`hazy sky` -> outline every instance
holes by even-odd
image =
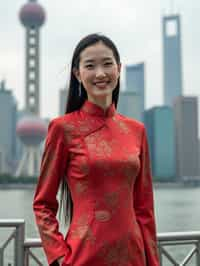
[[[58,115],[58,97],[59,89],[65,86],[68,76],[68,72],[73,51],[75,46],[80,39],[87,34],[95,32],[100,32],[109,36],[116,44],[120,52],[121,56],[122,65],[137,63],[142,61],[146,61],[146,107],[163,104],[162,67],[162,41],[161,18],[164,13],[167,15],[172,8],[172,1],[168,0],[156,0],[152,1],[142,0],[76,0],[61,0],[57,1],[47,0],[40,0],[39,3],[45,8],[47,15],[47,20],[41,31],[41,112],[42,116],[53,118]],[[0,0],[0,79],[5,78],[7,81],[7,87],[12,89],[18,103],[19,108],[24,107],[24,98],[25,90],[24,86],[25,44],[25,31],[18,18],[18,14],[21,7],[25,2],[22,0]],[[200,36],[199,32],[200,18],[200,0],[176,0],[173,5],[173,10],[182,15],[182,44],[183,66],[184,95],[200,95]]]

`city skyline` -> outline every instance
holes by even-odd
[[[59,112],[58,102],[59,96],[59,90],[64,87],[67,80],[71,57],[76,44],[83,36],[92,32],[101,32],[106,34],[114,40],[120,52],[121,56],[122,65],[135,64],[142,61],[146,62],[146,97],[145,104],[146,108],[163,104],[162,45],[162,26],[161,19],[163,14],[161,10],[165,8],[169,10],[169,1],[149,3],[142,1],[137,4],[127,0],[121,5],[120,1],[111,1],[107,2],[103,0],[95,5],[92,1],[88,0],[78,5],[71,1],[67,7],[64,1],[60,1],[59,6],[55,3],[50,3],[46,0],[42,0],[38,1],[45,9],[47,13],[47,24],[42,28],[41,47],[41,113],[43,117],[53,117],[58,116]],[[3,19],[1,24],[2,40],[0,46],[0,79],[6,79],[7,83],[7,87],[11,88],[16,98],[20,109],[24,106],[24,70],[24,30],[20,23],[18,16],[21,7],[27,1],[17,0],[15,2],[8,0],[9,1],[0,3],[0,9],[5,12],[9,8],[11,12]],[[199,97],[200,77],[198,74],[198,68],[200,60],[198,53],[198,48],[200,43],[200,39],[194,32],[198,30],[193,26],[199,22],[198,10],[200,6],[197,0],[192,0],[193,4],[176,2],[180,8],[182,19],[182,31],[183,79],[184,95],[194,95]],[[87,11],[89,6],[91,11],[87,23],[83,18]],[[116,14],[111,13],[113,6],[116,10]],[[124,75],[122,72],[122,79],[124,82]],[[62,26],[64,22],[66,29]]]

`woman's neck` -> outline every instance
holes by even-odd
[[[99,99],[100,98],[96,99],[89,97],[88,100],[89,101],[97,105],[106,111],[108,107],[112,104],[112,98],[110,97]]]

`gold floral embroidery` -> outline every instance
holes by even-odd
[[[79,163],[80,171],[81,171],[83,175],[87,175],[89,172],[89,167],[87,158],[82,156],[83,157],[79,157],[78,161],[79,159]]]
[[[102,134],[98,133],[87,136],[86,139],[85,138],[87,144],[90,151],[94,152],[96,156],[101,157],[107,157],[111,156],[113,147],[112,149],[113,142],[108,140],[102,139]]]
[[[77,224],[80,225],[84,225],[82,226],[87,225],[89,224],[90,216],[91,215],[85,214],[81,214],[83,215],[78,218],[80,219],[77,219]]]
[[[95,242],[95,238],[93,234],[89,225],[84,225],[86,226],[81,225],[83,226],[78,226],[77,228],[72,230],[70,233],[72,239],[81,239],[85,241],[89,241],[93,243]]]
[[[151,171],[149,163],[146,158],[146,155],[143,159],[143,172],[142,172],[144,180],[144,185],[145,187],[149,187],[151,184]]]
[[[51,150],[49,146],[49,149],[46,149],[43,155],[42,161],[41,164],[41,172],[40,177],[41,177],[40,179],[42,183],[50,174],[52,174],[53,168],[54,170],[54,166],[53,162],[54,163],[56,159],[55,151],[52,150],[52,146],[51,148]]]
[[[74,124],[70,123],[63,123],[64,133],[65,139],[67,143],[70,143],[72,139],[73,131],[75,130],[76,126]]]
[[[102,126],[100,125],[98,126],[97,121],[96,119],[92,119],[90,116],[89,118],[85,117],[84,120],[79,120],[75,121],[77,122],[77,129],[80,133],[85,134],[89,133],[89,132],[94,130],[94,128],[99,128],[97,127]]]
[[[86,191],[87,191],[89,183],[88,184],[88,180],[83,180],[85,181],[77,182],[77,183],[75,187],[76,191],[77,194],[81,195]]]
[[[70,237],[73,239],[80,239],[84,241],[88,241],[93,244],[95,243],[95,238],[91,229],[89,215],[85,214],[83,214],[77,221],[75,228],[71,229],[69,233]]]
[[[101,141],[97,147],[97,151],[95,152],[97,152],[97,156],[101,156],[108,155],[110,156],[112,151],[112,149],[109,142],[108,142],[104,140],[102,141]]]
[[[149,245],[151,252],[154,256],[158,256],[158,247],[155,241],[151,239],[149,241]]]
[[[96,213],[97,212],[99,212],[98,215],[106,216],[105,220],[110,220],[116,211],[119,206],[119,194],[122,188],[121,187],[118,191],[110,192],[106,193],[101,199],[96,199],[95,204]],[[106,209],[101,209],[104,208]],[[99,219],[101,219],[100,217]]]
[[[84,123],[80,122],[79,125],[79,131],[83,133],[87,133],[89,131],[89,127],[87,123],[86,125],[85,121]]]
[[[40,234],[41,237],[43,241],[48,243],[50,244],[55,242],[55,241],[53,237],[54,234],[57,229],[57,227],[56,223],[49,218],[50,214],[49,216],[48,212],[42,212],[40,218],[38,213],[37,222],[37,223]]]
[[[125,182],[124,184],[126,188],[128,184],[129,189],[130,188],[132,188],[133,184],[138,172],[139,172],[139,165],[140,165],[138,156],[134,153],[130,153],[132,154],[126,154],[126,158],[125,156],[122,160],[121,158],[122,164],[122,166],[120,170],[122,176],[124,177]]]
[[[117,241],[113,244],[110,244],[105,242],[99,252],[99,256],[103,259],[104,263],[108,266],[112,266],[114,264],[120,266],[124,266],[129,262],[130,262],[129,250],[128,249],[128,240],[126,235],[125,237]]]
[[[95,217],[97,221],[104,222],[109,221],[111,218],[111,213],[107,210],[98,210],[96,211],[95,212]]]
[[[102,177],[106,177],[106,178],[110,177],[114,177],[116,174],[116,173],[113,168],[112,164],[108,163],[110,164],[106,164],[105,161],[106,160],[97,160],[95,163],[95,167],[96,169],[101,171],[101,173]]]
[[[130,130],[128,126],[122,121],[118,119],[114,116],[113,118],[112,118],[114,122],[118,125],[121,132],[127,134],[131,133],[130,132]]]
[[[112,192],[105,194],[104,199],[105,197],[105,201],[108,206],[112,208],[112,210],[116,209],[119,205],[119,192],[115,191],[113,192]]]

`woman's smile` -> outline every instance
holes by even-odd
[[[106,87],[110,82],[108,81],[97,81],[99,82],[95,82],[94,85],[99,88],[101,88],[101,89]]]

